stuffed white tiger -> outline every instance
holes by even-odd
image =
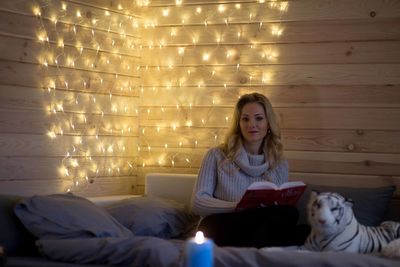
[[[311,232],[304,245],[306,249],[314,251],[344,251],[360,253],[379,253],[387,246],[394,255],[385,255],[396,258],[400,258],[400,223],[392,221],[385,221],[380,226],[374,227],[361,225],[356,219],[352,210],[353,202],[337,193],[325,192],[324,193],[312,192],[308,207],[308,219],[311,226]],[[386,245],[392,242],[389,246]]]

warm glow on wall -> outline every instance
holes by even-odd
[[[284,26],[269,19],[269,13],[282,14],[288,10],[289,2],[275,1],[248,1],[199,4],[187,3],[181,0],[173,0],[155,4],[147,0],[135,0],[136,7],[144,13],[137,17],[132,10],[126,8],[126,2],[115,3],[114,9],[99,9],[95,13],[84,6],[68,1],[47,1],[45,5],[33,5],[32,12],[38,20],[36,35],[43,51],[36,57],[45,74],[44,87],[46,92],[45,105],[52,122],[47,128],[47,136],[52,140],[78,138],[64,151],[59,170],[60,176],[71,180],[70,192],[74,187],[86,185],[99,177],[127,175],[138,166],[178,167],[191,167],[196,153],[190,153],[191,149],[202,149],[220,142],[226,129],[231,122],[232,103],[226,103],[223,97],[235,88],[246,90],[266,86],[274,81],[274,74],[267,66],[279,62],[279,52],[272,44],[284,35]],[[251,54],[261,59],[265,67],[261,70],[252,65]],[[135,147],[127,141],[136,132],[140,141]],[[140,155],[138,163],[133,160],[128,151],[134,151]],[[195,134],[200,128],[206,136],[202,138]],[[215,107],[224,107],[218,114],[214,114]]]
[[[132,119],[138,115],[138,105],[134,99],[132,89],[136,86],[130,77],[132,73],[138,63],[135,54],[138,48],[138,39],[134,33],[140,22],[140,18],[131,14],[127,16],[121,3],[117,7],[120,13],[114,10],[103,10],[96,13],[91,9],[68,2],[50,1],[41,6],[37,5],[32,7],[33,14],[38,18],[37,39],[42,45],[42,51],[37,57],[46,78],[44,88],[47,93],[45,99],[48,112],[52,122],[47,132],[47,136],[54,141],[61,138],[64,143],[71,145],[64,153],[59,170],[60,177],[70,179],[72,185],[65,190],[73,192],[75,187],[94,182],[98,177],[128,175],[136,166],[131,157],[126,157],[127,150],[131,150],[126,142],[132,134],[132,129],[138,128],[136,124],[132,123]],[[73,136],[73,142],[67,141]]]
[[[140,153],[144,158],[142,166],[192,167],[194,153],[176,152],[185,149],[203,149],[221,142],[224,132],[215,128],[227,129],[231,121],[232,104],[226,109],[226,114],[213,114],[213,110],[224,105],[224,95],[234,88],[247,88],[248,92],[254,88],[264,87],[274,81],[274,73],[268,70],[267,65],[279,62],[279,54],[271,43],[278,41],[284,32],[283,26],[269,20],[269,13],[282,14],[288,10],[288,2],[274,1],[207,3],[202,5],[175,1],[175,5],[170,1],[153,3],[150,1],[147,6],[153,12],[146,12],[143,17],[143,21],[156,22],[147,27],[142,42],[142,55],[144,59],[140,67],[142,78],[141,97],[154,97],[142,101],[148,103],[147,112],[141,114],[144,121],[160,121],[154,130],[152,125],[142,125],[141,143],[143,148],[148,145],[148,149],[142,149]],[[251,61],[246,58],[246,51],[251,49],[266,66],[261,72],[258,68],[251,69]],[[204,138],[215,142],[206,141],[206,144],[198,139],[197,129],[210,129]],[[257,34],[250,35],[248,28],[257,29]],[[155,110],[156,105],[163,105],[160,112]],[[166,138],[176,132],[176,138]],[[198,99],[207,94],[206,100]],[[220,116],[223,120],[213,118],[213,116]],[[267,42],[261,40],[270,39]]]

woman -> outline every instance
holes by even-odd
[[[245,192],[248,186],[254,182],[268,180],[278,185],[288,181],[288,163],[283,157],[283,148],[280,136],[280,130],[273,110],[269,101],[264,95],[257,93],[252,93],[241,96],[235,107],[232,127],[228,133],[225,141],[221,146],[210,149],[204,157],[193,194],[192,201],[192,211],[203,217],[199,227],[208,237],[213,239],[216,244],[222,246],[252,246],[256,247],[298,245],[303,243],[309,232],[309,228],[296,226],[298,213],[295,207],[287,206],[275,206],[235,212],[235,207]]]

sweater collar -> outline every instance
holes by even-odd
[[[262,175],[266,173],[268,169],[268,165],[265,160],[265,156],[264,154],[260,155],[252,155],[247,153],[242,144],[240,144],[240,147],[235,156],[234,159],[235,164],[244,172],[248,175],[254,177],[262,176]]]

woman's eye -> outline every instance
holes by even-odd
[[[257,117],[256,119],[257,121],[261,121],[265,118],[261,117]]]
[[[248,121],[248,118],[247,117],[243,117],[242,120],[243,121]]]

